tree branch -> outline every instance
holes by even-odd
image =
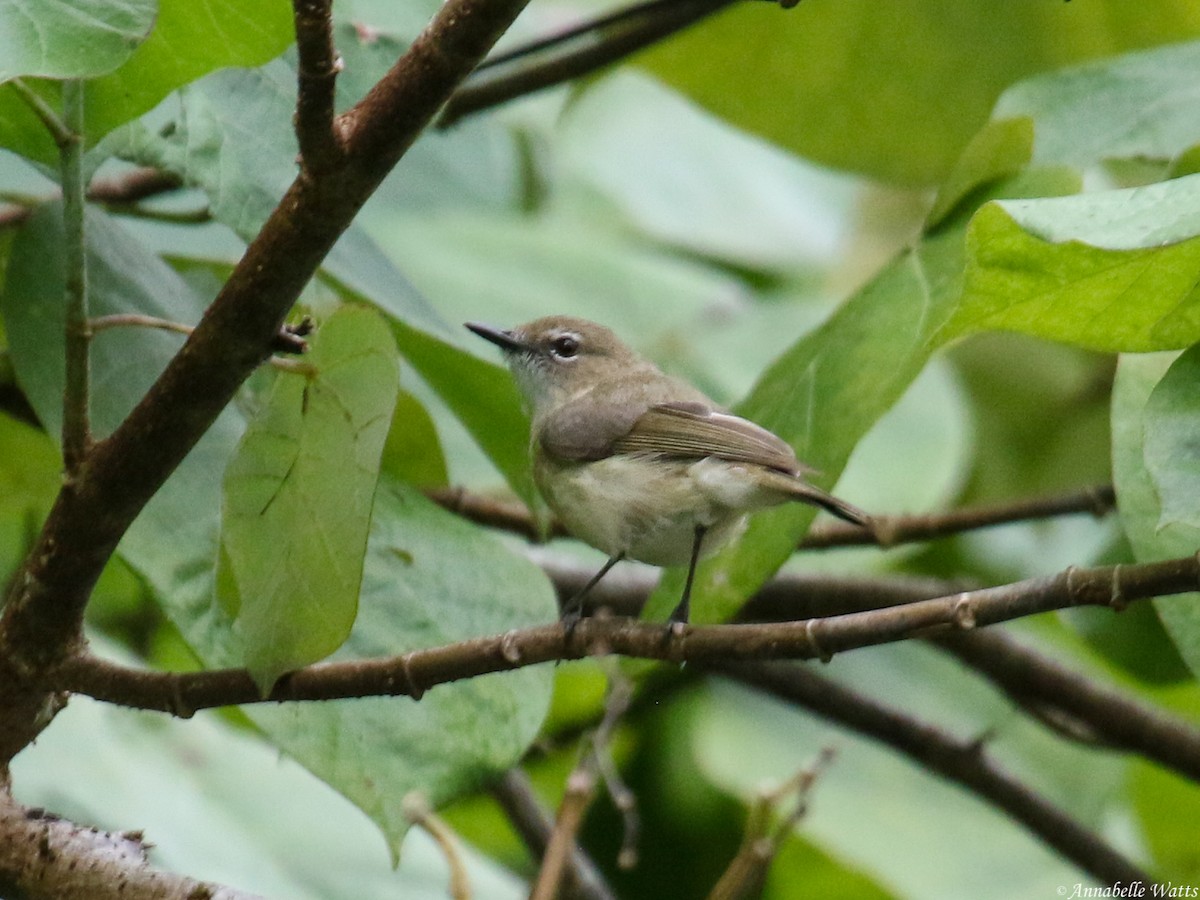
[[[806,667],[775,663],[722,663],[704,667],[799,705],[827,719],[891,747],[945,779],[961,785],[993,804],[1067,859],[1106,883],[1154,883],[1145,872],[1071,817],[1004,771],[987,757],[985,749],[977,740],[963,740],[856,693]]]
[[[556,36],[538,41],[484,63],[450,99],[437,124],[437,128],[447,128],[466,116],[596,71],[696,23],[728,5],[735,0],[652,0],[601,18]],[[528,62],[526,57],[539,54],[547,58]]]
[[[44,671],[79,651],[83,613],[97,578],[126,529],[228,403],[242,382],[270,353],[286,313],[357,211],[429,122],[452,91],[478,63],[524,6],[527,0],[448,0],[396,64],[361,102],[340,119],[347,153],[340,167],[318,179],[301,172],[184,345],[136,407],[109,437],[96,443],[77,476],[62,488],[30,556],[12,583],[0,622],[0,769],[43,728],[54,698],[30,693]]]
[[[1102,517],[1115,508],[1115,495],[1111,485],[1103,485],[1046,497],[1039,497],[923,515],[876,516],[874,531],[842,522],[815,525],[799,545],[800,549],[820,549],[881,543],[886,546],[925,541],[964,532],[1022,521],[1030,521],[1067,515],[1086,514]],[[543,536],[528,509],[520,503],[473,494],[461,488],[428,489],[427,496],[445,508],[475,523],[519,534],[531,540],[540,541]],[[550,524],[549,537],[569,536],[559,522]]]
[[[813,549],[881,543],[885,546],[931,540],[969,531],[1022,521],[1033,521],[1068,515],[1089,514],[1097,518],[1105,516],[1115,508],[1115,493],[1111,485],[1102,485],[1062,494],[966,508],[928,515],[907,515],[878,517],[875,521],[879,539],[867,529],[839,522],[814,527],[800,545],[801,549]]]
[[[298,58],[298,89],[295,128],[300,148],[301,164],[308,173],[315,176],[336,166],[342,160],[343,148],[334,125],[336,77],[343,67],[334,47],[331,0],[293,0]]]
[[[117,834],[81,826],[39,810],[18,805],[4,793],[0,792],[0,879],[0,897],[52,897],[61,900],[162,900],[166,898],[207,898],[211,900],[251,900],[251,895],[212,883],[206,883],[151,867],[146,858],[147,844],[138,833]]]
[[[545,662],[611,654],[697,664],[772,659],[828,659],[839,652],[941,632],[964,631],[1041,612],[1081,605],[1107,606],[1139,599],[1195,591],[1200,580],[1200,564],[1195,556],[1141,565],[1072,569],[1058,575],[922,601],[901,606],[777,624],[741,624],[686,627],[678,637],[666,637],[662,625],[602,617],[583,619],[569,637],[559,622],[385,658],[313,665],[284,675],[264,698],[244,668],[185,673],[163,673],[130,669],[83,655],[65,661],[44,677],[45,690],[81,693],[105,701],[187,717],[199,709],[267,701],[325,700],[378,695],[405,695],[417,698],[436,685]]]

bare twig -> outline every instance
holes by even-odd
[[[595,760],[595,766],[614,805],[621,817],[623,825],[622,843],[617,858],[618,866],[623,869],[631,869],[637,864],[640,835],[640,817],[638,812],[636,795],[627,786],[617,770],[612,758],[611,745],[614,730],[618,722],[628,710],[633,698],[633,684],[625,674],[614,667],[609,671],[609,693],[603,718],[591,739],[591,753]]]
[[[143,314],[130,313],[126,314],[111,314],[90,320],[90,332],[92,336],[107,330],[120,327],[146,327],[189,336],[194,330],[194,326]],[[306,319],[300,326],[282,326],[277,341],[280,349],[286,348],[285,353],[303,353],[308,349],[304,337],[312,328]],[[267,362],[278,370],[309,377],[315,374],[315,369],[310,365],[301,361],[272,355]]]
[[[1109,484],[1047,497],[1038,497],[925,515],[877,516],[874,531],[845,523],[816,524],[799,546],[802,550],[875,544],[881,536],[886,546],[930,540],[962,532],[1022,521],[1030,521],[1068,515],[1089,514],[1100,518],[1115,507],[1115,494]],[[535,541],[543,538],[529,510],[523,504],[470,493],[462,489],[440,488],[428,490],[427,495],[445,508],[473,522],[519,534]],[[549,537],[568,536],[559,522],[550,525]]]
[[[88,189],[88,198],[94,202],[109,204],[132,204],[160,194],[176,190],[183,186],[182,180],[177,174],[150,167],[142,167],[118,176],[93,179]]]
[[[801,549],[812,549],[881,543],[885,546],[931,540],[969,531],[1024,521],[1032,521],[1077,514],[1088,514],[1100,519],[1115,508],[1115,494],[1111,485],[1102,485],[1062,494],[968,508],[933,514],[877,517],[874,524],[877,535],[866,529],[846,523],[829,523],[814,527],[800,545]]]
[[[489,790],[535,859],[542,859],[554,827],[549,815],[536,796],[528,777],[520,768],[509,769]],[[565,895],[573,900],[616,900],[614,895],[596,866],[581,848],[575,846],[567,862],[564,881]]]
[[[614,14],[608,15],[567,32],[506,54],[478,70],[451,98],[437,123],[439,128],[449,127],[466,116],[590,73],[620,60],[695,23],[730,4],[734,0],[652,0]],[[547,58],[527,62],[526,57],[539,52]]]
[[[1196,556],[1130,566],[1071,569],[1058,575],[888,608],[792,622],[687,627],[680,636],[665,640],[661,625],[614,618],[587,618],[578,624],[569,638],[559,622],[381,659],[319,664],[284,675],[264,698],[244,668],[178,674],[134,670],[82,655],[68,660],[43,676],[46,690],[69,691],[132,707],[186,715],[199,709],[264,701],[319,700],[382,695],[418,696],[435,685],[545,662],[602,654],[698,663],[775,659],[826,659],[839,652],[932,634],[964,631],[1049,610],[1081,605],[1101,605],[1194,591],[1200,574]]]
[[[530,895],[530,900],[553,900],[558,896],[559,888],[575,845],[575,838],[595,791],[594,762],[589,755],[568,776],[566,788],[536,881]]]
[[[891,747],[914,760],[924,768],[962,786],[993,804],[1067,859],[1105,883],[1153,883],[1149,876],[1098,836],[992,762],[978,740],[961,740],[937,728],[861,695],[815,673],[810,667],[773,663],[715,663],[707,668],[799,705],[823,717]]]
[[[298,58],[298,88],[295,126],[304,170],[314,176],[328,170],[341,162],[344,150],[335,130],[335,84],[342,65],[334,47],[331,0],[293,0]]]
[[[454,900],[470,900],[472,895],[469,877],[461,855],[457,839],[446,822],[433,811],[426,797],[418,792],[412,792],[403,798],[402,809],[406,818],[415,825],[423,829],[435,841],[446,860],[450,873],[449,896]]]
[[[750,809],[740,849],[708,896],[708,900],[749,900],[761,895],[769,868],[782,841],[807,812],[808,795],[821,771],[828,766],[834,754],[833,748],[825,748],[814,763],[799,772],[778,788],[761,795]],[[772,829],[772,819],[778,815],[778,807],[791,794],[795,794],[795,805]]]

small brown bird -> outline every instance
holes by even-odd
[[[610,556],[604,567],[564,607],[564,619],[571,627],[581,614],[583,596],[619,561],[628,558],[660,566],[690,564],[682,597],[669,619],[673,623],[687,623],[693,578],[698,560],[716,551],[742,531],[748,512],[794,500],[814,504],[851,523],[871,527],[868,514],[804,481],[805,468],[787,443],[761,426],[724,411],[691,385],[669,376],[627,347],[606,327],[575,317],[550,316],[507,330],[469,322],[465,327],[500,347],[531,412],[533,473],[544,499],[570,533]]]

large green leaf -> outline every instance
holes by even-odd
[[[220,565],[217,581],[221,602],[237,611],[237,627],[245,645],[245,663],[265,691],[281,673],[319,660],[337,648],[349,635],[356,613],[370,518],[381,455],[399,390],[395,345],[384,321],[367,308],[344,307],[318,328],[307,363],[315,369],[312,375],[284,373],[278,376],[263,409],[252,421],[225,473]]]
[[[1178,391],[1177,378],[1184,377],[1194,363],[1186,362],[1153,404],[1161,409],[1152,415],[1151,399],[1165,376],[1169,374],[1177,357],[1171,353],[1122,356],[1112,398],[1113,473],[1122,525],[1137,558],[1148,561],[1190,555],[1200,546],[1200,529],[1184,518],[1167,513],[1155,484],[1155,478],[1175,477],[1188,460],[1163,460],[1159,449],[1152,446],[1163,438],[1163,409]],[[1192,672],[1200,675],[1200,595],[1190,594],[1153,601],[1160,618]],[[1151,427],[1159,433],[1151,440],[1147,437]]]
[[[549,702],[551,671],[543,667],[438,688],[421,701],[383,699],[246,709],[274,743],[356,802],[382,826],[395,848],[409,825],[401,810],[406,793],[419,789],[437,804],[515,762],[532,741]],[[411,489],[395,483],[376,497],[356,625],[337,658],[377,655],[510,630],[555,618],[554,593],[540,570],[479,529],[432,505]],[[222,477],[246,425],[236,406],[226,410],[134,523],[118,551],[141,576],[201,659],[209,666],[241,665],[241,649],[232,617],[215,599],[214,570],[218,556]],[[0,301],[17,376],[42,420],[55,425],[61,420],[62,372],[63,232],[55,207],[37,211],[13,243],[5,292]],[[187,322],[198,319],[203,305],[178,277],[109,217],[96,211],[89,219],[89,255],[94,313],[136,312]],[[130,409],[179,346],[180,337],[150,329],[130,328],[104,331],[96,338],[93,359],[93,413],[99,435],[106,433]]]
[[[641,57],[643,64],[723,118],[815,160],[888,180],[922,185],[941,181],[1005,87],[1023,77],[1077,61],[1186,38],[1200,33],[1200,8],[1185,0],[1156,0],[1132,6],[1122,0],[1099,0],[1087,3],[1016,3],[975,5],[946,0],[904,0],[882,4],[866,0],[849,0],[834,4],[804,3],[786,11],[756,4],[740,4]],[[1172,88],[1183,91],[1192,81],[1180,78]]]
[[[1196,345],[1180,356],[1154,388],[1144,408],[1144,457],[1146,468],[1153,482],[1159,499],[1160,511],[1159,529],[1178,524],[1200,531],[1200,405],[1200,345]]]
[[[73,31],[40,50],[33,49],[42,38],[17,28],[14,47],[46,55],[49,70],[32,73],[48,77],[97,76],[87,83],[84,134],[89,146],[117,127],[152,109],[173,90],[213,70],[227,66],[261,64],[282,52],[293,39],[291,7],[283,0],[269,0],[248,4],[230,0],[158,0],[89,0],[85,7],[121,10],[122,16],[78,15],[79,4],[19,3],[9,0],[0,9],[15,8],[22,17],[27,9],[56,10],[55,19],[69,22]],[[12,91],[0,88],[0,144],[40,162],[54,162],[58,152],[45,129]],[[34,82],[34,88],[54,106],[58,105],[58,87],[50,82]],[[8,31],[0,17],[0,51]],[[147,40],[141,41],[152,22],[154,27]],[[136,14],[136,20],[122,26],[122,21]],[[104,56],[97,55],[110,44],[113,48]],[[89,64],[94,57],[106,63]]]
[[[1200,338],[1200,294],[1195,286],[1200,275],[1200,241],[1196,210],[1200,208],[1200,177],[1195,176],[1142,189],[1064,198],[988,204],[973,217],[968,234],[966,276],[963,302],[947,326],[947,337],[988,329],[1012,330],[1101,350],[1143,351],[1184,347]],[[1110,249],[1092,244],[1122,243],[1131,249]],[[1049,231],[1049,239],[1035,236],[1038,229]],[[1157,205],[1163,194],[1171,198],[1170,204]],[[1167,221],[1156,222],[1155,209]],[[1159,243],[1167,234],[1174,243]]]
[[[154,23],[158,5],[154,0],[76,0],[70,4],[21,0],[0,0],[0,82],[16,77],[37,77],[57,79],[93,77],[119,67],[146,37]]]

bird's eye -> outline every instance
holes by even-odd
[[[579,350],[579,340],[573,336],[569,335],[564,335],[555,339],[551,345],[551,350],[554,355],[561,359],[569,359],[575,357]]]

